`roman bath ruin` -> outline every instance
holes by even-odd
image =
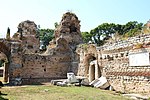
[[[29,84],[43,82],[49,82],[54,79],[67,79],[67,73],[71,72],[78,76],[86,77],[90,83],[91,82],[101,77],[102,76],[106,77],[109,83],[115,90],[125,92],[150,92],[150,34],[142,34],[138,36],[129,38],[126,40],[120,40],[113,42],[108,42],[102,46],[98,46],[94,44],[83,44],[83,42],[80,30],[80,21],[76,15],[72,13],[68,12],[62,16],[62,19],[58,26],[55,30],[54,34],[54,38],[49,44],[45,52],[41,52],[39,48],[40,46],[40,42],[38,30],[37,25],[33,21],[27,20],[19,23],[18,27],[18,31],[14,34],[12,38],[8,39],[0,39],[0,58],[5,61],[4,65],[3,74],[4,80],[5,82],[9,81],[10,84],[14,85]],[[142,46],[137,46],[142,43]]]

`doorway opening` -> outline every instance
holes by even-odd
[[[89,73],[90,81],[95,80],[95,65],[92,65],[89,71]]]
[[[99,68],[97,60],[92,61],[90,62],[89,71],[89,82],[91,82],[96,79],[98,79],[101,75],[100,68]]]

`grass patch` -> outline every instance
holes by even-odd
[[[79,87],[72,86],[70,87],[62,87],[50,85],[29,85],[31,86],[27,86],[5,87],[1,88],[1,92],[8,95],[1,95],[1,98],[3,98],[11,100],[128,100],[127,98],[120,96],[122,95],[117,94],[113,91],[107,91],[94,88],[88,87],[83,87],[85,86]],[[4,100],[5,99],[0,99],[0,100]]]

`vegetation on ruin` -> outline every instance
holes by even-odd
[[[79,46],[77,47],[84,49],[82,50],[87,51],[89,46],[88,44],[79,44]]]
[[[40,36],[40,40],[43,41],[43,45],[45,46],[46,49],[46,47],[49,43],[54,37],[54,29],[39,29]]]
[[[142,33],[147,34],[149,34],[150,32],[150,27],[149,27],[145,24],[142,30]]]
[[[50,85],[31,85],[29,86],[23,86],[11,87],[7,87],[1,88],[1,92],[6,95],[0,95],[0,100],[6,100],[4,99],[15,100],[48,100],[128,100],[127,98],[123,97],[118,93],[114,92],[115,91],[101,90],[96,88],[88,87],[80,86],[82,87],[77,87],[73,86],[69,87],[62,87]]]

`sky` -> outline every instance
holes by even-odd
[[[150,0],[0,0],[0,38],[5,37],[7,30],[8,26],[10,30],[12,36],[16,31],[17,33],[17,27],[19,23],[26,20],[30,20],[33,21],[42,28],[47,28],[54,29],[54,23],[57,22],[59,23],[61,21],[62,15],[68,11],[70,11],[76,14],[81,22],[81,32],[85,31],[89,32],[92,29],[103,23],[108,23],[125,24],[130,21],[136,21],[140,22],[145,23],[150,19],[150,9],[149,11],[150,5]]]

